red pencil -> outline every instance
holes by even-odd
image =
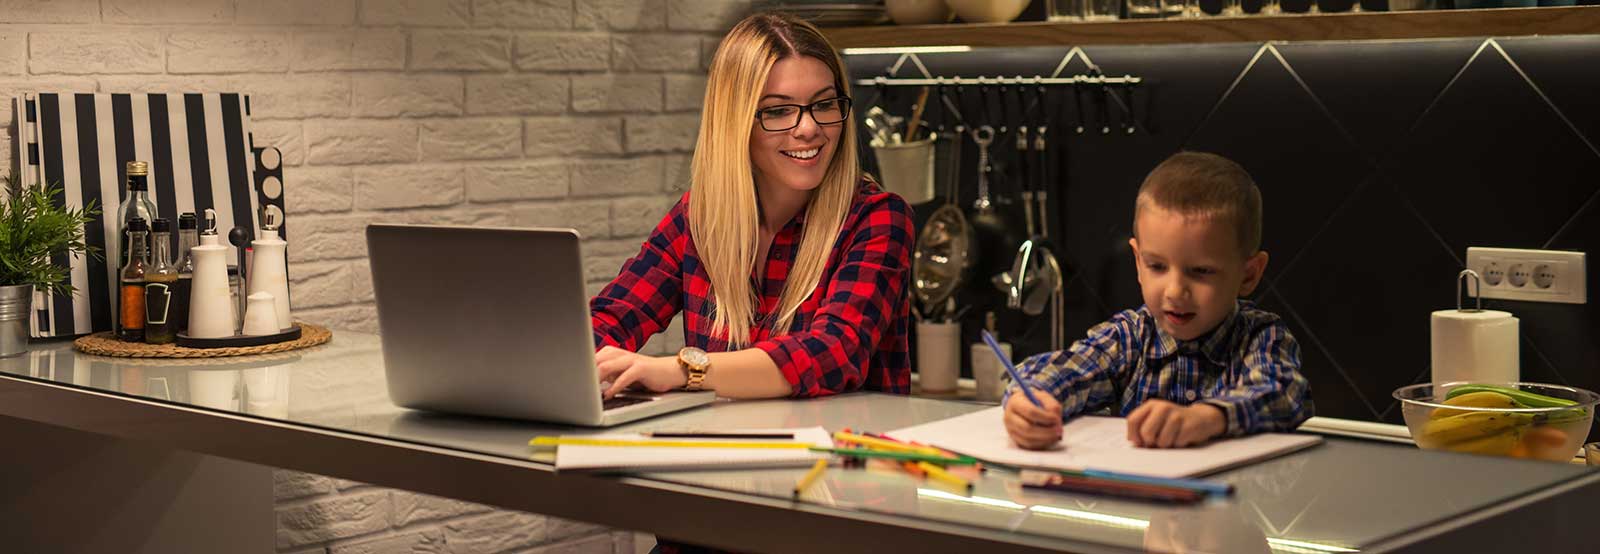
[[[1023,483],[1024,487],[1069,492],[1104,495],[1122,498],[1175,503],[1193,503],[1205,499],[1205,494],[1194,490],[1135,483],[1129,483],[1074,476],[1058,475],[1049,475],[1041,479],[1025,479]]]

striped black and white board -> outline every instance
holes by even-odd
[[[283,208],[281,172],[274,180],[270,199],[255,178],[260,161],[250,133],[249,97],[241,94],[139,94],[29,93],[16,100],[20,144],[18,153],[23,185],[32,186],[44,183],[63,186],[55,198],[58,205],[81,207],[93,202],[101,211],[85,229],[86,243],[115,260],[117,213],[125,193],[125,163],[136,159],[150,163],[149,192],[159,216],[175,221],[180,213],[215,209],[221,234],[237,225],[249,229],[251,238],[258,235],[260,210],[265,204]],[[112,294],[116,290],[117,268],[105,260],[61,255],[54,262],[71,268],[70,283],[81,292],[73,296],[36,294],[31,328],[35,337],[68,336],[108,330],[113,328]],[[278,152],[271,148],[272,168],[277,169]],[[178,238],[174,232],[171,251],[176,252]]]

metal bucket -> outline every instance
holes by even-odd
[[[934,138],[929,138],[917,142],[873,147],[878,161],[881,182],[885,190],[897,194],[910,204],[918,204],[930,201],[934,198]]]
[[[28,351],[30,331],[29,326],[33,289],[32,285],[9,285],[0,287],[0,357],[14,356]]]

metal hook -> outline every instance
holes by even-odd
[[[1479,293],[1481,290],[1481,280],[1479,274],[1473,270],[1469,269],[1465,269],[1458,273],[1457,280],[1456,296],[1457,304],[1457,310],[1464,312],[1475,312],[1482,311],[1482,297]],[[1476,307],[1470,310],[1462,308],[1461,297],[1462,288],[1461,285],[1465,277],[1472,277],[1472,286],[1470,288],[1476,301]]]

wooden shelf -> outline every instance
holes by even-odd
[[[1600,5],[1538,8],[1351,13],[1158,20],[1125,20],[1101,22],[1028,22],[1004,24],[964,24],[827,28],[825,32],[837,48],[947,46],[997,47],[1120,44],[1146,44],[1400,39],[1588,34],[1600,34]]]

